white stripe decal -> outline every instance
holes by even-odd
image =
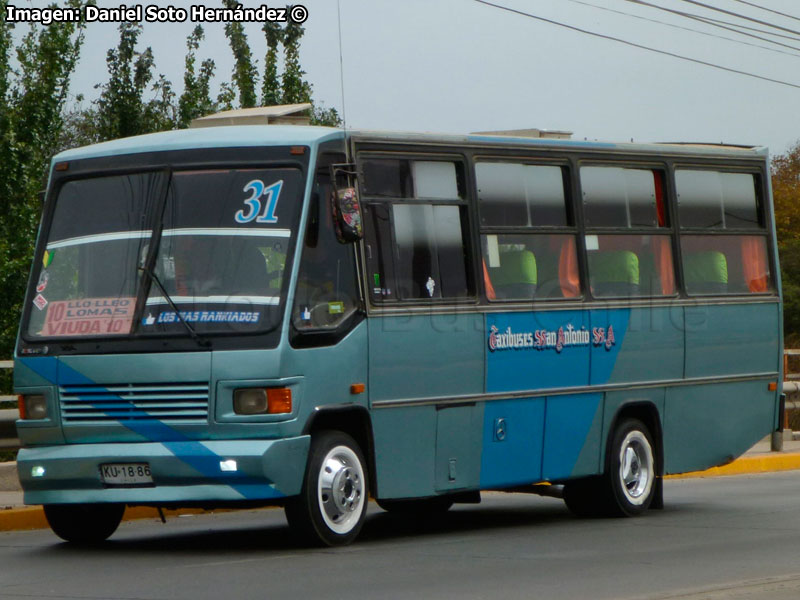
[[[277,237],[286,238],[291,237],[291,230],[287,229],[223,228],[185,228],[181,229],[169,229],[163,230],[162,237],[185,236],[226,236],[249,237]]]
[[[147,239],[151,237],[152,231],[126,231],[124,232],[116,232],[83,236],[48,243],[47,250],[84,244],[100,242],[133,239]]]
[[[186,228],[182,229],[169,229],[162,232],[162,237],[187,236],[221,236],[291,238],[291,230],[287,229],[223,228]],[[152,231],[122,231],[76,237],[48,243],[47,249],[54,249],[92,243],[123,240],[150,239]]]
[[[175,304],[189,304],[210,303],[233,304],[273,305],[278,305],[281,298],[274,296],[227,296],[219,295],[217,296],[172,296],[171,299]],[[166,298],[159,296],[149,297],[146,303],[148,305],[153,305],[168,304]]]

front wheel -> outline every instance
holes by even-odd
[[[609,468],[606,474],[612,498],[612,511],[621,516],[636,516],[647,510],[655,497],[656,484],[656,463],[653,439],[647,427],[638,419],[626,419],[616,429],[610,450]]]
[[[44,505],[44,512],[47,520],[54,533],[65,541],[80,544],[90,544],[102,542],[112,535],[120,524],[124,513],[125,504],[69,504],[67,505]]]
[[[349,544],[355,539],[360,531],[366,516],[368,501],[368,482],[364,457],[357,443],[348,435],[340,432],[328,431],[313,436],[301,495],[289,500],[285,507],[286,517],[292,529],[302,537],[304,541],[332,546]]]

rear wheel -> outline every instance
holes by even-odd
[[[333,546],[349,544],[355,539],[360,531],[366,516],[368,500],[368,481],[364,457],[358,445],[349,435],[339,432],[328,431],[315,434],[312,440],[307,468],[301,494],[289,500],[285,507],[286,517],[291,527],[306,542]]]
[[[629,418],[621,421],[615,430],[609,447],[607,465],[604,475],[566,482],[564,489],[564,500],[570,511],[580,517],[611,516],[637,516],[646,511],[654,500],[657,491],[656,478],[657,464],[653,440],[648,428],[638,419]]]
[[[102,542],[114,533],[122,520],[125,508],[125,504],[70,504],[68,505],[44,505],[44,512],[47,520],[54,533],[65,541],[80,544],[89,544]]]
[[[606,475],[611,493],[613,512],[620,516],[637,516],[648,509],[655,495],[656,463],[653,439],[647,427],[638,419],[626,419],[616,429],[612,444],[608,471]]]

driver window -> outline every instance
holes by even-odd
[[[358,309],[358,300],[354,252],[352,244],[340,244],[337,240],[330,208],[330,196],[332,188],[326,164],[319,169],[311,202],[309,219],[298,277],[292,316],[293,325],[299,332],[334,330]]]

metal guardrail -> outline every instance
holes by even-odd
[[[0,449],[15,449],[19,447],[15,423],[19,415],[17,409],[0,409]],[[0,363],[0,369],[13,369],[13,360],[2,360]],[[0,395],[0,402],[5,401],[11,401],[16,402],[17,397],[13,395]]]
[[[0,449],[14,449],[19,447],[15,423],[18,418],[18,409],[0,409]],[[800,394],[800,373],[789,373],[788,360],[789,356],[800,356],[800,349],[784,349],[784,381],[781,386],[784,394],[791,395]],[[800,397],[796,400],[786,400],[785,405],[786,412],[793,410],[800,410]],[[1,360],[0,369],[13,369],[13,360]],[[0,401],[16,401],[17,397],[13,395],[0,395]]]
[[[13,369],[13,360],[0,360],[0,369]],[[0,402],[5,401],[16,401],[16,396],[10,395],[0,395]]]

